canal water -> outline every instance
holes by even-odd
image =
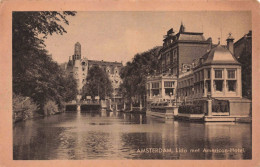
[[[16,123],[13,129],[13,156],[14,160],[44,160],[55,159],[59,160],[66,159],[78,160],[87,159],[251,159],[252,155],[251,145],[252,137],[251,124],[235,123],[197,123],[168,120],[137,114],[129,114],[116,112],[86,113],[64,113],[48,117]]]

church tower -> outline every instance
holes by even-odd
[[[72,57],[74,63],[75,61],[76,60],[80,60],[81,58],[81,45],[78,41],[75,45],[74,50],[74,55]]]

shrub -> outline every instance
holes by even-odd
[[[46,115],[52,115],[59,112],[58,105],[54,102],[50,100],[48,101],[47,102],[44,106],[43,108],[44,114],[44,115],[48,116]]]
[[[20,95],[13,94],[13,121],[15,122],[28,119],[28,118],[32,118],[37,113],[35,112],[39,109],[38,106],[34,103],[32,99],[28,97],[24,97]]]
[[[203,113],[202,108],[201,106],[191,105],[182,105],[184,106],[179,106],[179,110],[178,108],[179,113],[192,114],[202,114]]]

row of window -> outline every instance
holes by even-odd
[[[165,81],[164,83],[164,87],[169,87],[170,88],[174,87],[174,83],[176,82],[173,81]]]
[[[233,69],[228,69],[227,72],[227,77],[230,79],[235,79],[235,70]],[[216,69],[215,72],[215,78],[222,79],[223,77],[223,70],[221,69]]]
[[[174,94],[174,88],[165,88],[164,91],[165,91],[165,95],[169,96],[173,96]],[[151,96],[159,96],[160,94],[160,90],[158,89],[154,89],[152,90],[151,91]],[[148,96],[150,96],[150,92],[148,89]]]
[[[194,94],[203,93],[204,93],[204,86],[203,82],[199,82],[198,84],[194,85],[194,89],[191,85],[191,87],[183,88],[179,90],[180,95],[184,96],[188,96],[193,94],[192,91],[194,91]],[[214,91],[217,92],[223,92],[224,86],[224,81],[222,80],[214,80],[213,85]],[[226,83],[227,91],[230,92],[235,92],[236,90],[237,85],[237,81],[235,80],[227,80]],[[211,92],[211,81],[209,80],[208,79],[205,83],[205,87],[207,90],[207,92]]]
[[[215,75],[213,76],[217,79],[221,79],[225,78],[223,76],[223,71],[225,70],[221,69],[215,69],[214,72]],[[234,69],[227,69],[227,78],[230,79],[235,79],[236,77],[236,70]],[[210,69],[208,69],[207,72],[207,79],[210,79],[211,78]]]
[[[175,83],[174,81],[164,81],[164,87],[167,88],[173,88]],[[160,83],[158,82],[153,82],[152,85],[152,89],[159,89],[160,85]],[[150,89],[150,85],[148,82],[147,87],[147,89]]]
[[[173,51],[171,51],[166,54],[162,56],[162,67],[164,70],[166,64],[167,67],[168,66],[173,63],[176,62],[177,62],[177,51],[175,50]]]
[[[182,81],[179,82],[179,87],[182,88],[180,87],[185,87],[193,85],[193,78],[192,78]]]
[[[214,78],[217,79],[221,79],[225,78],[223,76],[223,71],[225,70],[221,69],[214,69]],[[199,71],[199,72],[194,73],[194,78],[195,82],[198,82],[204,79],[203,76],[204,76],[204,72],[203,71]],[[234,69],[227,69],[227,78],[230,79],[235,79],[236,77],[236,70]],[[210,79],[211,77],[211,71],[212,70],[208,69],[206,71],[206,79]]]
[[[226,82],[227,90],[231,92],[234,91],[236,91],[236,80],[227,80]],[[215,80],[214,82],[214,86],[213,84],[215,90],[221,92],[223,91],[224,83],[224,81],[222,80]]]

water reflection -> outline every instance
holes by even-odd
[[[103,111],[96,113],[65,113],[41,119],[27,121],[15,124],[13,130],[13,155],[14,159],[106,159],[251,159],[251,124],[221,123],[199,123],[181,122],[152,117],[138,114],[132,114],[116,112],[109,112]],[[226,149],[233,150],[228,152],[220,152]],[[239,149],[244,150],[239,153]]]

